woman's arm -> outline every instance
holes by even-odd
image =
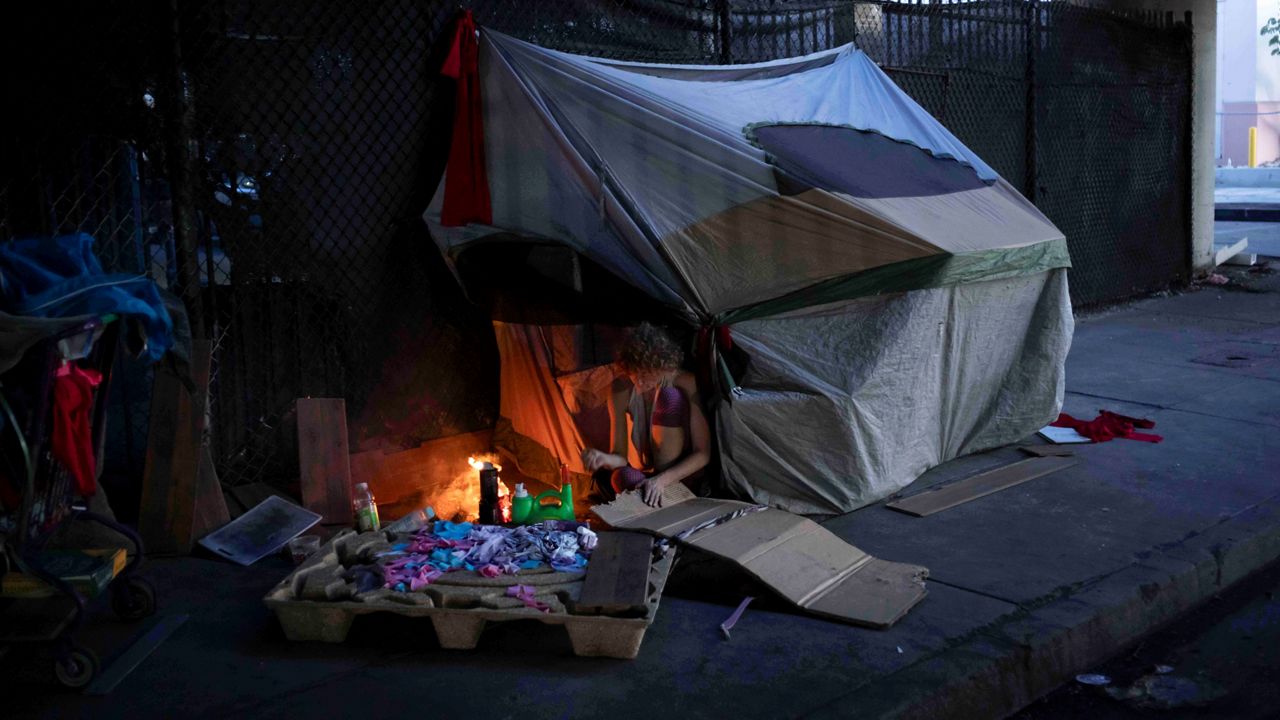
[[[582,458],[588,472],[594,472],[601,469],[613,470],[628,465],[629,444],[628,429],[626,418],[630,395],[630,385],[624,378],[618,378],[613,382],[608,403],[611,426],[611,436],[612,440],[611,453],[607,453],[597,449],[585,448],[582,454]]]
[[[691,452],[668,469],[651,477],[640,486],[644,502],[655,507],[661,506],[662,492],[667,486],[683,480],[707,466],[710,460],[710,435],[709,426],[698,396],[696,382],[692,374],[682,372],[676,378],[675,385],[681,389],[689,400],[690,410],[689,424]]]
[[[609,404],[612,443],[610,453],[622,458],[625,465],[629,452],[628,424],[626,418],[629,407],[631,394],[631,384],[625,377],[616,377],[612,383]]]

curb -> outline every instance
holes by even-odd
[[[1215,205],[1214,221],[1257,222],[1280,222],[1280,205],[1272,204],[1256,204],[1230,203]]]
[[[858,717],[909,719],[924,718],[1001,718],[1013,714],[1084,672],[1115,656],[1141,639],[1280,557],[1280,498],[1277,494],[1209,528],[1135,557],[1134,564],[1062,591],[1040,604],[1020,610],[968,635],[950,647],[874,683],[863,686],[805,714],[804,718],[847,717],[854,708]]]

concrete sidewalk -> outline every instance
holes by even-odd
[[[50,689],[7,694],[7,716],[183,717],[564,717],[653,718],[677,713],[684,718],[763,717],[1000,717],[1016,710],[1280,555],[1280,474],[1275,465],[1280,434],[1280,275],[1241,276],[1253,282],[1248,290],[1226,286],[1138,303],[1080,321],[1068,365],[1067,412],[1089,418],[1100,408],[1152,418],[1166,441],[1155,445],[1124,440],[1077,448],[1080,465],[926,518],[914,518],[875,506],[825,521],[826,527],[876,556],[930,567],[929,596],[891,630],[874,632],[788,612],[774,601],[753,604],[725,642],[716,631],[741,593],[761,590],[691,557],[661,608],[635,662],[574,658],[561,628],[519,623],[489,628],[475,652],[440,651],[429,625],[396,618],[361,617],[346,645],[289,644],[259,599],[289,569],[275,558],[246,569],[211,560],[179,559],[152,565],[166,613],[191,613],[191,620],[105,699],[60,695]],[[905,495],[1023,457],[1016,449],[1006,448],[953,461],[921,478]],[[118,642],[124,631],[104,627],[101,643]]]

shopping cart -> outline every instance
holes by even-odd
[[[88,511],[67,467],[53,455],[55,373],[67,362],[102,373],[92,401],[90,431],[96,463],[102,460],[108,388],[123,322],[110,315],[70,326],[47,336],[28,349],[18,363],[0,377],[0,536],[4,539],[0,582],[0,645],[6,651],[19,644],[46,644],[54,650],[53,670],[58,682],[69,688],[83,688],[93,681],[101,666],[94,652],[74,639],[85,620],[88,604],[99,594],[110,594],[112,610],[122,619],[137,620],[155,613],[156,603],[154,588],[137,574],[144,552],[137,533],[105,517]],[[127,539],[127,548],[50,548],[51,543],[73,521],[102,524]],[[105,559],[89,581],[71,580],[50,567],[58,554],[78,551],[89,557],[100,556]]]

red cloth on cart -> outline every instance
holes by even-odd
[[[457,19],[452,47],[441,69],[441,74],[456,80],[454,120],[449,158],[447,163],[441,221],[444,226],[461,226],[469,223],[492,224],[492,209],[485,160],[478,45],[474,20],[470,11],[461,11]]]
[[[1135,418],[1102,410],[1096,419],[1089,421],[1081,421],[1063,412],[1051,426],[1071,428],[1095,442],[1104,442],[1116,438],[1122,438],[1146,442],[1159,443],[1164,439],[1161,435],[1134,432],[1134,428],[1150,429],[1155,427],[1155,423],[1148,419]]]
[[[69,363],[56,370],[54,382],[54,399],[51,447],[53,456],[63,464],[74,481],[78,492],[86,498],[96,492],[96,466],[92,435],[92,413],[95,388],[101,383],[102,375],[96,370],[80,368],[73,363]]]

